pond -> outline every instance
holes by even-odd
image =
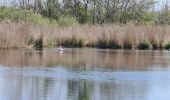
[[[169,100],[170,90],[170,51],[154,51],[124,50],[109,50],[84,48],[82,49],[74,49],[68,48],[61,52],[56,49],[57,48],[49,49],[46,48],[40,51],[34,50],[0,50],[0,100]]]

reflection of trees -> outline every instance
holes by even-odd
[[[101,95],[101,100],[113,100],[114,97],[114,100],[145,100],[145,96],[143,95],[147,94],[145,92],[147,91],[145,91],[147,88],[147,84],[145,83],[139,84],[135,84],[132,82],[121,82],[120,84],[114,83],[101,83],[99,86],[101,91],[100,91],[99,95]]]
[[[68,83],[68,89],[69,87],[68,92],[68,98],[71,98],[73,100],[91,100],[90,98],[91,90],[92,92],[92,88],[91,85],[92,87],[91,83],[85,80],[81,80],[73,81],[75,80],[70,80]]]
[[[3,100],[68,100],[66,99],[73,100],[144,100],[146,96],[146,92],[148,88],[148,85],[146,81],[135,83],[137,82],[129,81],[118,80],[112,81],[106,82],[106,81],[88,80],[70,80],[59,78],[49,78],[33,76],[27,76],[8,74],[2,74],[1,72],[0,77],[0,98],[3,98]]]
[[[78,100],[90,100],[91,87],[90,89],[91,86],[89,82],[82,80],[83,81],[79,81],[79,89]]]
[[[1,80],[0,81],[0,90],[6,90],[1,92],[7,93],[5,95],[1,94],[0,93],[0,98],[3,100],[46,100],[45,96],[47,96],[49,91],[52,91],[48,89],[49,86],[53,86],[53,81],[49,78],[36,77],[30,76],[15,75],[9,74],[2,74],[4,75],[0,75]],[[2,85],[3,83],[3,87]]]
[[[148,89],[147,82],[141,82],[137,83],[132,81],[115,80],[110,82],[103,82],[96,80],[81,80],[77,79],[69,80],[66,78],[55,78],[41,77],[41,75],[36,76],[32,76],[14,75],[9,72],[7,73],[0,73],[0,98],[4,98],[4,100],[65,100],[69,99],[74,100],[133,100],[144,100],[146,90]],[[144,70],[150,67],[154,67],[155,65],[166,66],[169,64],[169,55],[165,52],[159,52],[129,51],[131,52],[125,51],[113,51],[109,52],[95,51],[80,51],[76,53],[75,52],[69,53],[71,52],[65,52],[61,55],[57,52],[51,51],[53,52],[44,51],[46,52],[29,52],[14,50],[4,50],[0,52],[0,62],[2,65],[13,66],[25,66],[30,65],[37,66],[55,66],[59,65],[68,66],[79,68],[79,66],[81,70],[91,70],[95,67],[99,68],[103,68],[117,70]],[[67,69],[62,68],[63,73],[67,73]],[[5,94],[3,94],[3,90]],[[56,70],[59,71],[61,70]]]
[[[144,94],[146,94],[145,92],[147,91],[145,91],[147,88],[147,84],[143,83],[141,84],[135,85],[132,83],[131,82],[129,83],[126,82],[122,84],[123,83],[117,84],[119,83],[107,82],[101,82],[99,83],[95,83],[94,86],[94,90],[92,94],[91,94],[92,96],[90,100],[144,100],[145,98]]]
[[[69,81],[68,84],[68,98],[70,98],[72,100],[142,100],[146,99],[145,93],[147,89],[148,88],[147,83],[143,82],[145,83],[136,84],[132,82],[119,83],[109,82],[95,82],[83,80],[78,80],[80,81]]]

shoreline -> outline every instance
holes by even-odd
[[[90,47],[63,47],[63,49],[92,49],[107,50],[119,50],[128,51],[132,51],[134,50],[137,51],[135,50],[140,51],[170,51],[170,49],[126,49],[112,48],[104,48]],[[40,48],[32,47],[6,47],[8,48],[4,47],[0,47],[0,50],[40,50],[40,51],[44,49],[51,49],[60,48],[58,47],[44,47]]]

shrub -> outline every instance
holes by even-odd
[[[57,22],[59,26],[73,26],[78,24],[78,20],[77,22],[76,18],[67,16],[65,17],[66,16],[61,16],[58,21],[59,22]]]
[[[162,43],[151,43],[152,47],[153,50],[162,49],[163,49],[163,47]]]
[[[163,48],[169,50],[170,48],[170,42],[166,43],[165,43],[163,47],[165,47]]]
[[[138,49],[144,50],[149,49],[150,45],[147,41],[141,41],[138,45]]]
[[[26,22],[28,23],[41,24],[39,25],[44,24],[49,24],[49,20],[48,19],[41,16],[40,14],[36,14],[31,11],[27,10],[21,10],[13,8],[9,8],[5,7],[4,8],[0,8],[0,21],[8,20],[14,22]]]

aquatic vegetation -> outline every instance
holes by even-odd
[[[170,30],[169,26],[157,26],[127,25],[101,25],[103,26],[97,25],[87,25],[71,26],[63,27],[55,26],[37,25],[26,23],[4,22],[0,22],[0,47],[3,48],[20,48],[24,48],[28,46],[39,47],[37,48],[48,47],[56,47],[61,45],[67,47],[95,47],[100,48],[121,49],[144,49],[142,50],[149,49],[168,49],[170,48],[169,44]]]

